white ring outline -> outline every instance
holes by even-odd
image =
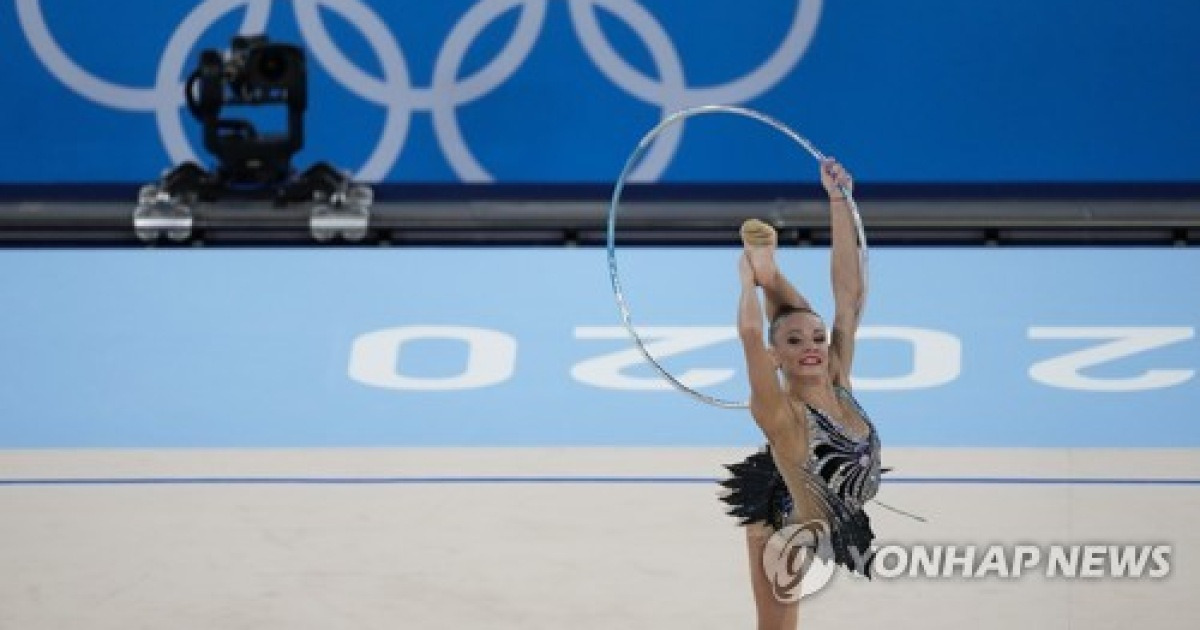
[[[365,162],[357,171],[356,177],[361,180],[374,181],[383,179],[399,157],[406,140],[413,110],[406,95],[413,93],[410,76],[402,49],[382,19],[367,6],[356,0],[340,0],[344,4],[320,0],[294,0],[293,7],[300,30],[315,58],[338,83],[367,100],[383,106],[386,112],[384,126],[378,143]],[[384,84],[358,69],[333,43],[318,10],[322,4],[356,26],[365,37],[377,55],[384,73]],[[403,90],[390,90],[393,81],[397,81]],[[400,98],[391,92],[401,92]]]
[[[621,58],[605,37],[595,17],[594,7],[599,4],[624,20],[648,44],[652,57],[662,76],[662,88],[657,100],[663,116],[688,104],[682,61],[665,31],[649,12],[636,3],[620,0],[572,0],[570,5],[572,18],[582,46],[594,63],[609,80],[636,97],[652,105],[656,102],[649,93],[652,89],[645,77]],[[636,181],[656,181],[669,165],[682,139],[683,125],[671,129],[661,137],[646,159],[641,162],[631,176]]]
[[[447,86],[454,86],[450,93],[456,98],[431,100],[434,129],[440,147],[458,176],[465,181],[485,183],[494,181],[494,177],[476,159],[464,137],[456,115],[456,108],[461,104],[475,100],[506,82],[521,66],[532,50],[545,19],[546,1],[483,0],[475,5],[460,19],[444,42],[435,63],[431,90],[433,94],[442,94]],[[478,34],[498,16],[517,5],[524,6],[513,34],[498,56],[481,70],[467,79],[468,88],[459,92],[460,83],[454,83],[455,76],[460,68],[471,43],[477,38]]]

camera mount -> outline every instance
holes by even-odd
[[[216,170],[210,171],[191,161],[169,170],[158,182],[142,187],[134,214],[134,227],[140,239],[151,242],[163,236],[176,241],[187,240],[191,234],[193,210],[201,203],[230,199],[242,201],[269,201],[275,208],[300,203],[312,203],[310,226],[315,239],[326,240],[338,235],[353,241],[365,235],[373,195],[370,187],[352,182],[348,176],[322,161],[297,176],[291,160],[304,146],[304,116],[308,102],[305,52],[297,46],[270,42],[266,35],[234,36],[227,55],[212,49],[201,52],[198,66],[185,82],[185,101],[190,114],[201,123],[205,149],[216,158]],[[271,106],[286,108],[287,123],[282,133],[263,133],[249,119],[222,117],[225,106],[246,107]]]

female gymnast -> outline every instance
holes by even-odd
[[[872,423],[851,393],[850,375],[856,334],[864,304],[865,289],[852,210],[843,192],[852,190],[852,177],[836,160],[826,159],[820,165],[821,181],[830,198],[831,234],[831,276],[836,308],[831,331],[809,303],[781,273],[775,263],[776,233],[768,224],[752,219],[742,225],[743,254],[739,260],[741,292],[737,318],[750,382],[750,412],[766,438],[767,447],[743,461],[729,466],[732,476],[724,482],[729,514],[740,518],[745,527],[759,628],[796,628],[799,602],[777,598],[761,561],[771,534],[788,525],[817,521],[824,524],[830,534],[829,546],[837,563],[869,576],[869,552],[873,534],[862,506],[876,495],[880,474],[879,441]],[[764,342],[764,313],[769,324]],[[760,302],[758,288],[762,289],[766,307]]]

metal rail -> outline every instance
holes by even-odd
[[[361,241],[316,243],[309,232],[310,211],[303,208],[277,208],[250,202],[224,202],[196,208],[192,234],[184,245],[338,246],[382,244],[604,246],[607,203],[602,199],[558,200],[451,200],[377,201],[373,207],[368,233]],[[877,245],[939,245],[1139,244],[1171,246],[1200,245],[1200,200],[1096,200],[1092,199],[1028,200],[935,199],[873,200],[868,197],[859,200],[869,238]],[[775,224],[786,244],[822,243],[828,238],[828,210],[820,201],[781,199],[764,200],[626,200],[618,238],[623,244],[670,245],[732,245],[738,243],[738,227],[744,218],[755,216]],[[131,217],[134,202],[0,201],[0,247],[43,246],[147,246],[134,233]]]

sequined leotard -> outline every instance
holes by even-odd
[[[849,434],[826,414],[810,406],[806,412],[809,438],[809,455],[801,475],[817,507],[824,515],[830,527],[834,557],[837,562],[865,574],[869,573],[869,562],[858,562],[857,559],[869,559],[871,542],[874,536],[863,506],[876,495],[881,475],[880,444],[874,425],[848,389],[834,387],[839,397],[850,402],[867,425],[868,433],[860,438]],[[765,448],[740,462],[726,466],[733,475],[721,483],[727,490],[722,498],[730,507],[728,513],[741,519],[742,524],[762,522],[776,529],[782,528],[793,509],[793,501],[769,449]]]

